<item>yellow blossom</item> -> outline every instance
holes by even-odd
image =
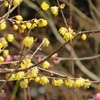
[[[41,8],[44,10],[48,10],[49,9],[49,5],[44,1],[41,5]]]
[[[65,6],[65,4],[61,4],[60,7],[62,10]]]
[[[4,50],[3,52],[3,56],[6,57],[9,55],[9,50]]]
[[[25,73],[22,71],[17,73],[16,74],[16,79],[19,80],[20,80],[24,77]]]
[[[23,88],[27,88],[28,86],[28,79],[25,79],[20,82],[20,87]]]
[[[2,30],[6,29],[6,22],[3,18],[0,22],[0,30]]]
[[[44,47],[48,47],[50,43],[48,39],[46,38],[44,38],[43,41],[45,41],[43,44]]]
[[[41,19],[38,20],[38,26],[41,27],[47,26],[47,21],[41,18]]]
[[[7,36],[7,40],[10,42],[12,42],[14,39],[14,35],[12,34],[8,34]]]
[[[49,81],[47,77],[46,76],[42,76],[41,78],[40,76],[40,80],[39,83],[43,85],[47,84],[48,82],[49,84]]]
[[[50,67],[50,63],[47,61],[45,61],[42,63],[42,67],[46,69],[48,69]]]
[[[34,42],[34,38],[30,36],[26,36],[23,41],[23,42],[26,47],[30,47]]]
[[[57,6],[53,6],[50,8],[52,13],[53,14],[56,16],[58,15],[58,7]]]

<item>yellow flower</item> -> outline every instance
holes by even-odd
[[[53,79],[52,82],[53,85],[56,86],[61,86],[63,84],[63,80],[61,79],[55,79],[57,80]]]
[[[15,18],[17,19],[15,20],[22,21],[23,19],[24,18],[20,15],[17,15]]]
[[[38,20],[38,26],[41,27],[47,26],[47,21],[41,18],[41,19]]]
[[[16,74],[16,79],[19,80],[20,80],[24,77],[25,73],[22,71],[17,73]]]
[[[28,86],[28,79],[25,79],[20,82],[20,87],[23,88],[27,88]]]
[[[13,25],[13,29],[16,30],[18,30],[18,26],[17,25]]]
[[[92,83],[88,80],[90,79],[85,79],[84,86],[85,90],[87,87],[88,89],[91,84]]]
[[[4,37],[1,38],[2,47],[6,46],[8,43]]]
[[[0,22],[0,30],[2,30],[6,29],[6,22],[3,18]]]
[[[46,69],[48,69],[50,67],[50,63],[47,61],[45,61],[42,63],[42,67]]]
[[[21,0],[12,0],[14,6],[16,6],[21,5],[19,4],[23,1]]]
[[[49,9],[49,5],[44,1],[41,5],[41,8],[44,10],[48,10]]]
[[[42,76],[41,78],[40,76],[40,80],[39,83],[43,85],[47,84],[48,82],[49,84],[49,81],[47,77],[46,76]]]
[[[36,67],[34,68],[30,71],[29,72],[27,76],[27,78],[37,77],[38,73],[38,68]]]
[[[87,38],[86,34],[82,34],[81,39],[85,41]]]
[[[78,78],[75,82],[75,86],[80,87],[84,86],[85,80],[84,79],[80,77],[81,78]]]
[[[62,10],[65,6],[65,4],[61,4],[60,7]]]
[[[44,38],[43,41],[45,41],[43,44],[44,47],[48,47],[50,43],[48,39],[46,38]]]
[[[4,50],[3,52],[3,56],[6,57],[9,55],[9,50]]]
[[[64,38],[67,42],[68,41],[70,40],[70,41],[74,38],[71,32],[67,32],[64,36]]]
[[[34,38],[30,36],[26,36],[23,41],[23,42],[26,47],[30,47],[34,42]]]
[[[65,80],[64,83],[65,85],[71,88],[75,86],[75,84],[74,80],[68,79],[69,80]]]
[[[4,62],[4,59],[1,55],[0,58],[0,63]]]
[[[15,78],[15,74],[12,74],[10,78],[9,79],[10,80],[16,79]],[[11,74],[6,74],[5,78],[8,79],[9,76]]]
[[[63,36],[67,33],[65,32],[69,32],[68,31],[65,27],[61,27],[59,30],[59,33]]]
[[[58,7],[57,6],[53,6],[50,8],[52,13],[53,14],[56,16],[58,15]]]
[[[13,34],[8,34],[7,36],[7,40],[10,42],[11,42],[15,39],[14,38]]]

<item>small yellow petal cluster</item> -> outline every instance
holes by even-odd
[[[40,18],[42,19],[38,19],[38,27],[42,27],[47,26],[47,20]]]
[[[33,30],[36,26],[37,28],[38,23],[38,19],[34,18],[36,19],[33,19],[33,22],[31,27],[32,27]]]
[[[48,82],[49,84],[49,80],[46,76],[42,76],[41,78],[40,76],[40,80],[39,83],[43,85],[47,84]]]
[[[8,7],[9,5],[8,1],[5,1],[4,4],[5,7]]]
[[[16,6],[21,5],[19,4],[23,1],[21,0],[12,0],[14,6]]]
[[[2,30],[6,29],[6,22],[3,18],[0,22],[0,30]]]
[[[21,71],[15,74],[17,75],[15,75],[16,77],[15,76],[16,80],[20,80],[24,77],[25,73],[24,71]]]
[[[3,52],[3,56],[6,57],[9,55],[9,50],[4,50]]]
[[[66,4],[61,4],[60,7],[62,9],[64,9],[65,5]]]
[[[97,89],[100,90],[100,84],[99,82]]]
[[[48,39],[46,38],[44,38],[43,41],[44,41],[43,45],[44,47],[48,47],[50,43]]]
[[[23,41],[23,43],[26,47],[30,47],[34,42],[34,38],[30,36],[26,36]]]
[[[23,17],[21,15],[17,15],[15,16],[16,20],[21,21],[23,20]]]
[[[42,1],[41,8],[44,10],[48,10],[49,8],[49,4],[48,4],[44,1],[43,3]]]
[[[22,61],[20,65],[21,68],[26,68],[32,65],[31,60],[30,59],[26,59]]]
[[[58,15],[58,7],[57,6],[53,6],[50,8],[52,13],[53,14],[56,16]]]
[[[12,74],[10,78],[9,79],[10,80],[14,80],[15,78],[15,74]],[[5,78],[8,79],[9,75],[11,74],[6,74]]]
[[[25,23],[26,27],[29,29],[31,29],[32,25],[30,22],[26,22],[28,23]]]
[[[34,82],[38,83],[40,81],[40,77],[38,76],[34,78]]]
[[[4,37],[2,37],[0,43],[0,49],[6,46],[8,43]]]
[[[81,39],[85,41],[87,38],[86,34],[82,34]]]
[[[74,87],[75,83],[74,80],[68,79],[64,81],[64,84],[69,87],[71,88]]]
[[[53,85],[56,86],[60,86],[64,83],[62,79],[53,79],[52,82]]]
[[[74,38],[75,32],[73,32],[73,31],[70,27],[68,31],[65,27],[62,27],[59,29],[59,33],[63,36],[66,41],[70,41]]]
[[[35,67],[31,69],[26,77],[29,78],[37,77],[38,75],[39,70],[37,69],[39,68]]]
[[[83,86],[84,86],[85,80],[86,79],[84,79],[80,77],[81,78],[78,78],[75,82],[75,86],[79,88]]]
[[[0,58],[0,63],[4,62],[4,59],[1,55]]]
[[[20,82],[20,87],[23,88],[27,88],[28,86],[28,79],[25,79]]]
[[[50,63],[48,61],[44,61],[42,64],[42,66],[44,69],[48,69],[50,67]]]
[[[76,79],[75,81],[71,79],[68,79],[64,81],[64,84],[69,87],[71,88],[74,87],[79,87],[77,88],[84,87],[86,90],[86,88],[90,88],[88,87],[92,84],[91,83],[88,79],[84,79],[80,77],[81,78]]]
[[[8,34],[6,38],[7,38],[8,42],[12,42],[14,39],[14,35],[12,34]]]
[[[89,79],[85,79],[84,86],[82,86],[86,89],[87,87],[88,89],[91,84],[91,81],[90,83]]]

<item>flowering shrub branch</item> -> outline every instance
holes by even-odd
[[[99,83],[100,81],[100,80],[91,80],[80,77],[76,78],[77,77],[72,77],[68,75],[59,73],[53,70],[54,65],[59,65],[60,63],[60,61],[67,60],[72,60],[73,62],[77,60],[81,61],[82,60],[87,60],[94,59],[100,57],[100,55],[93,56],[89,57],[78,58],[74,58],[74,56],[69,58],[58,57],[58,53],[57,52],[59,51],[65,46],[69,44],[73,41],[77,39],[77,37],[82,37],[80,38],[84,41],[88,38],[89,34],[93,34],[100,33],[100,30],[91,30],[75,32],[68,24],[64,15],[63,9],[65,8],[65,4],[64,3],[60,4],[59,0],[56,1],[58,5],[59,6],[55,6],[49,5],[49,3],[45,1],[43,1],[40,5],[41,8],[38,11],[43,10],[43,12],[49,11],[50,13],[56,17],[58,14],[59,16],[59,9],[65,25],[65,27],[61,26],[58,30],[58,34],[64,38],[65,42],[59,46],[52,52],[49,55],[45,56],[40,54],[36,54],[38,53],[41,52],[43,47],[48,48],[50,44],[50,42],[48,38],[44,37],[39,45],[33,50],[34,47],[38,40],[38,38],[33,36],[31,33],[36,28],[42,28],[47,26],[50,22],[49,18],[48,20],[44,18],[37,18],[37,16],[40,13],[38,12],[36,16],[36,17],[28,20],[24,20],[24,18],[19,14],[12,17],[10,17],[10,14],[19,6],[20,6],[23,1],[23,0],[7,0],[3,1],[0,7],[4,6],[5,7],[9,7],[6,9],[8,9],[7,13],[6,13],[0,17],[0,30],[1,32],[5,31],[8,26],[8,24],[6,23],[10,22],[12,26],[13,31],[17,33],[21,38],[22,39],[18,39],[21,44],[20,43],[20,48],[19,55],[15,54],[17,55],[14,56],[10,54],[10,50],[8,49],[11,45],[9,44],[13,43],[14,40],[17,40],[15,33],[8,33],[1,37],[0,38],[0,54],[1,52],[0,61],[0,66],[1,66],[0,70],[0,74],[4,75],[3,79],[0,79],[0,82],[3,82],[1,86],[0,85],[0,90],[2,90],[7,83],[7,82],[12,81],[19,81],[19,86],[22,88],[28,88],[30,82],[33,81],[36,83],[43,85],[50,83],[55,86],[57,87],[62,85],[72,88],[79,87],[77,88],[83,87],[86,89],[90,87],[92,83]],[[7,68],[6,65],[10,65],[10,68]],[[34,62],[34,58],[36,58],[36,59]],[[72,8],[74,8],[71,4]],[[68,1],[67,4],[69,5]],[[70,16],[71,18],[73,17],[71,16]],[[45,74],[43,73],[44,71],[45,73]]]

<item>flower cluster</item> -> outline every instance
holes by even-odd
[[[50,67],[50,63],[47,61],[45,61],[42,63],[42,67],[46,69],[48,69]]]
[[[53,15],[54,14],[56,17],[58,14],[58,8],[60,7],[54,6],[53,6],[50,8]]]
[[[39,70],[37,69],[39,68],[35,67],[30,70],[29,71],[26,77],[29,78],[37,77],[38,75]]]
[[[31,60],[30,59],[26,59],[22,61],[20,65],[21,68],[26,68],[32,65]]]
[[[67,29],[65,27],[61,27],[59,30],[59,33],[63,36],[66,41],[70,41],[74,38],[75,32],[73,32],[73,30],[71,28]]]
[[[62,79],[53,79],[52,82],[53,85],[56,86],[60,86],[64,83]]]
[[[49,84],[49,79],[45,76],[41,76],[43,77],[40,77],[39,83],[43,85],[47,84],[48,82]]]
[[[8,34],[6,38],[7,38],[8,42],[12,42],[14,39],[14,38],[13,34]]]
[[[48,10],[49,8],[49,4],[46,4],[48,3],[44,1],[43,3],[42,1],[41,8],[44,10]]]
[[[49,9],[49,7],[53,15],[57,16],[58,15],[58,11],[59,7],[55,6],[51,6],[51,8],[48,3],[44,1],[43,3],[42,1],[41,7],[43,11],[44,9],[44,11]],[[61,4],[60,7],[60,9],[63,9],[65,6],[65,4]]]
[[[13,25],[13,29],[17,31],[18,29],[19,33],[24,33],[26,29],[33,29],[38,26],[39,27],[43,27],[47,26],[48,23],[46,22],[48,21],[42,18],[38,19],[34,18],[28,21],[23,21],[23,17],[21,15],[17,15],[13,18],[9,19],[9,21],[11,21]]]
[[[0,30],[2,30],[6,29],[6,22],[3,18],[1,21],[0,19]]]
[[[64,83],[65,85],[71,88],[72,87],[79,87],[77,88],[84,87],[86,89],[87,87],[88,89],[91,84],[91,82],[89,80],[85,79],[84,79],[80,77],[81,78],[76,79],[76,81],[69,79],[65,80]]]
[[[5,7],[8,7],[9,5],[8,1],[5,1],[4,4]]]
[[[12,0],[14,6],[17,6],[21,4],[22,0]]]
[[[6,57],[9,55],[9,50],[4,50],[3,52],[3,56]]]
[[[23,88],[27,88],[28,86],[28,81],[29,83],[28,79],[23,79],[20,83],[20,87]]]
[[[15,74],[15,76],[16,80],[20,80],[24,77],[25,73],[24,71],[21,71]]]
[[[38,20],[38,27],[42,27],[47,26],[47,20],[41,18],[41,19]]]

